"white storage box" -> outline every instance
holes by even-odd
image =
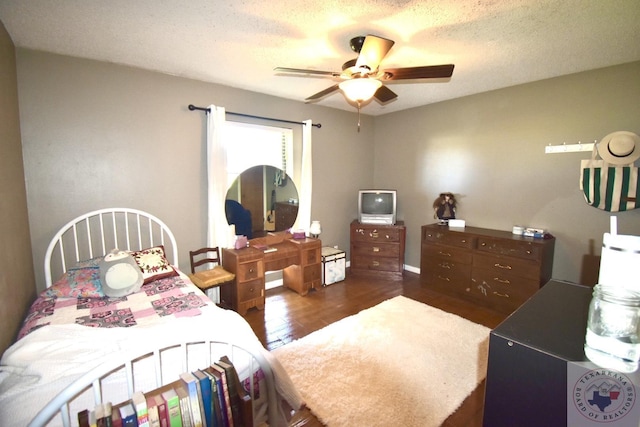
[[[323,247],[321,252],[322,258],[322,285],[325,286],[341,281],[345,279],[345,275],[346,255],[344,251],[330,247]]]

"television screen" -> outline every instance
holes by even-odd
[[[362,194],[362,213],[378,215],[389,215],[394,213],[393,193],[375,193],[371,192]]]
[[[362,223],[394,225],[396,221],[396,190],[378,190],[372,189],[370,190],[360,190],[358,201],[358,220]]]

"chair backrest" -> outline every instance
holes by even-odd
[[[220,265],[221,261],[220,256],[220,252],[219,247],[212,248],[210,247],[205,247],[191,252],[189,252],[190,256],[191,273],[194,275],[196,267],[211,263],[216,265]]]

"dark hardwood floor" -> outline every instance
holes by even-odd
[[[245,317],[262,343],[267,349],[272,350],[304,336],[323,327],[395,296],[402,295],[455,314],[493,329],[505,319],[506,315],[492,311],[458,299],[435,292],[420,285],[419,275],[406,271],[402,279],[387,279],[379,277],[359,277],[350,275],[348,269],[346,280],[311,292],[303,297],[292,291],[281,287],[269,290],[266,294],[266,306],[264,310],[250,309]],[[482,415],[484,396],[484,380],[453,415],[449,417],[443,425],[447,427],[469,426],[482,426]],[[311,426],[320,424],[311,420],[301,420],[294,425],[299,426]]]

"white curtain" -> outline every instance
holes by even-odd
[[[207,116],[207,194],[208,206],[207,213],[208,217],[207,228],[207,245],[211,247],[218,246],[222,248],[231,247],[233,243],[231,230],[227,222],[225,211],[225,199],[228,185],[227,178],[227,155],[224,142],[225,114],[225,108],[209,105],[210,112]]]
[[[297,220],[293,228],[308,231],[311,223],[311,207],[312,185],[312,120],[305,120],[303,126],[302,149],[302,154],[301,175],[299,192],[299,204]]]

